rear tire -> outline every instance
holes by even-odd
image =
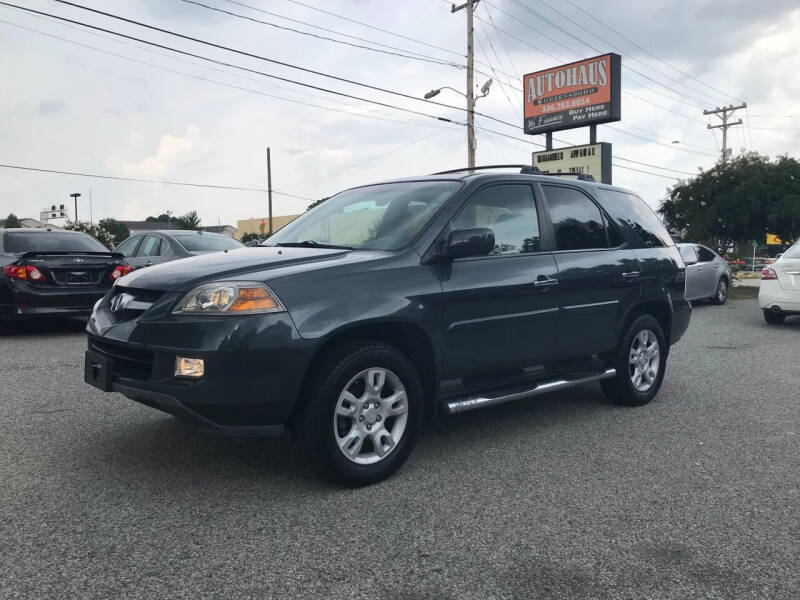
[[[722,305],[726,302],[728,294],[729,287],[729,283],[725,277],[721,277],[719,281],[714,295],[710,299],[710,303],[716,305]]]
[[[616,375],[612,378],[601,380],[601,386],[608,399],[615,403],[626,406],[641,406],[650,402],[659,391],[664,375],[668,350],[661,326],[652,315],[643,315],[634,319],[623,336],[615,353],[612,366],[616,369]]]
[[[779,324],[783,323],[785,319],[785,315],[781,313],[775,313],[770,310],[764,310],[763,312],[765,321],[769,324]]]
[[[397,349],[386,344],[366,341],[350,343],[335,348],[309,376],[306,387],[306,404],[293,430],[301,450],[308,458],[317,472],[336,483],[352,486],[368,485],[387,478],[400,468],[409,456],[420,432],[424,410],[422,385],[413,364]]]

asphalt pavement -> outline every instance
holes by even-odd
[[[359,490],[335,488],[309,473],[290,436],[263,440],[204,437],[171,417],[115,395],[104,395],[82,383],[83,336],[81,323],[31,324],[0,334],[0,598],[323,598],[370,599],[597,598],[656,599],[727,598],[800,598],[800,440],[799,379],[800,318],[775,327],[765,324],[754,299],[696,307],[688,333],[671,353],[663,388],[652,405],[621,409],[606,402],[597,384],[448,418],[428,429],[406,466],[389,481]]]

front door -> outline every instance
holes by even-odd
[[[686,266],[685,275],[685,294],[687,299],[691,300],[695,300],[703,296],[704,279],[703,274],[704,269],[703,265],[699,263],[696,249],[694,245],[682,245],[678,248]]]
[[[467,202],[452,222],[452,229],[487,227],[494,231],[496,246],[489,256],[456,259],[442,268],[443,308],[443,371],[444,387],[469,386],[476,383],[514,379],[535,373],[546,360],[555,343],[558,301],[557,268],[551,252],[542,252],[537,209],[532,185],[525,183],[492,184],[479,190]]]

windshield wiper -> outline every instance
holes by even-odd
[[[300,242],[284,242],[275,244],[275,246],[282,247],[307,247],[312,248],[335,249],[340,249],[355,250],[356,248],[351,246],[330,244],[321,243],[314,240],[305,240]]]

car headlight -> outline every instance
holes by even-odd
[[[233,314],[250,314],[280,312],[285,310],[277,296],[263,283],[230,281],[207,284],[196,287],[183,297],[172,312],[174,314],[208,315]]]

